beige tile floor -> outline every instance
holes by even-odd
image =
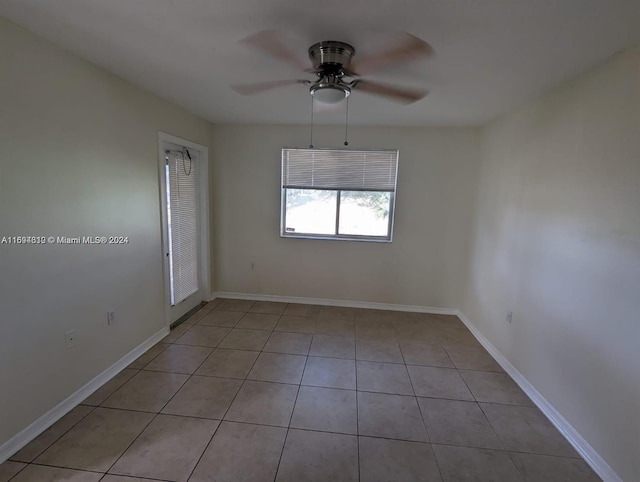
[[[240,300],[212,301],[0,467],[0,482],[96,481],[113,482],[168,481],[508,481],[597,481],[595,474],[455,316],[450,316]]]

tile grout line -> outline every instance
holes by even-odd
[[[297,403],[298,396],[302,386],[302,378],[303,378],[309,356],[308,357],[308,353],[305,358],[305,363],[303,367],[302,373],[300,377],[300,382],[296,393],[296,397],[292,408],[290,418],[286,430],[285,439],[284,439],[282,448],[274,476],[274,482],[276,480],[282,460],[286,446],[286,444],[290,430],[291,430],[291,424]],[[309,351],[311,347],[311,343],[309,344]]]
[[[428,440],[429,444],[429,449],[433,456],[441,480],[444,480],[443,473],[434,449],[431,435],[429,432],[428,425],[425,418],[425,414],[423,413],[422,408],[418,400],[418,397],[416,393],[416,401],[422,420]],[[406,360],[404,357],[404,352],[402,351],[402,347],[400,344],[400,348],[402,353],[403,359],[405,359],[405,369],[408,373],[411,384],[415,395],[415,388],[413,385],[413,381],[409,373],[407,366]],[[448,356],[445,350],[445,354]]]
[[[428,441],[429,449],[432,454],[438,470],[441,480],[443,480],[442,471],[439,465],[435,452],[433,448],[432,438],[429,432],[427,423],[421,406],[418,400],[418,397],[413,384],[413,381],[409,373],[407,366],[405,355],[400,342],[398,344],[404,363],[405,370],[410,381],[415,398],[425,431],[426,436]]]
[[[147,366],[153,361],[162,353],[168,348],[168,346],[164,348],[149,361],[139,368],[131,368],[139,371],[142,370]],[[161,343],[168,345],[172,345],[172,342],[163,342],[161,339],[157,344],[149,348],[149,350],[141,355],[124,369],[130,368],[132,364],[133,364],[139,359],[147,353],[151,349]],[[114,392],[112,394],[116,392],[114,390]],[[120,388],[119,386],[118,389]]]
[[[438,458],[434,449],[434,445],[438,445],[437,444],[429,443],[431,452],[433,455],[440,477],[441,480],[445,480],[443,476],[443,471],[441,467],[440,468],[440,463]]]
[[[240,386],[237,391],[221,418],[218,425],[211,436],[203,451],[198,458],[198,459],[190,473],[187,479],[188,480],[192,477],[194,473],[205,454],[209,448],[215,436],[223,423],[228,412],[238,396],[238,395],[248,380],[248,376],[251,371],[259,358],[259,354],[253,362],[251,366],[247,372]],[[230,330],[228,334],[222,339],[218,345],[219,346],[222,343],[244,316],[244,314]],[[211,355],[209,355],[202,363],[198,368],[199,369]],[[213,354],[218,347],[217,347],[212,351]],[[262,353],[262,349],[258,353]],[[247,351],[253,351],[251,350],[244,350]],[[231,420],[226,422],[232,422]]]
[[[494,434],[502,447],[506,449],[504,442],[497,432],[495,428],[486,414],[482,407],[480,403],[464,378],[460,373],[458,369],[456,368],[457,373],[473,397],[474,398],[474,402],[478,407],[485,418],[491,429]]]
[[[146,477],[136,477],[139,479],[143,481],[158,482],[174,482],[169,479],[161,479]],[[122,477],[124,476],[120,476],[113,474],[104,473],[100,480],[97,482],[100,482],[104,481],[106,477],[111,476]],[[123,477],[129,478],[129,476],[125,476]]]
[[[493,424],[487,415],[482,406],[479,402],[476,402],[480,410],[487,421],[493,432],[504,450],[507,450],[506,445],[503,440],[498,433]]]
[[[523,481],[525,481],[525,478],[526,474],[521,471],[521,470],[515,462],[511,453],[512,452],[507,451],[507,455],[513,466],[515,467],[516,471],[520,476]]]
[[[157,419],[161,412],[135,412],[138,413],[153,413],[153,416],[150,420],[142,429],[136,436],[132,441],[122,452],[105,472],[105,474],[108,474],[110,470],[114,467],[123,456],[140,437],[143,432]],[[123,411],[132,412],[132,410],[119,409]],[[113,408],[105,407],[100,407],[102,408],[111,409]],[[180,388],[186,383],[186,379],[185,381]]]
[[[29,463],[19,462],[7,460],[1,464],[0,465],[2,465],[6,463],[8,461],[15,463],[21,463],[25,465],[19,469],[15,474],[10,477],[9,476],[8,482],[15,479],[16,477],[28,467],[33,463]],[[37,465],[35,464],[33,464],[33,465]]]
[[[85,469],[77,468],[66,466],[50,464],[38,463],[34,463],[14,462],[17,463],[23,463],[26,465],[20,471],[12,476],[9,480],[14,480],[19,474],[30,466],[48,467],[66,470],[76,471],[94,474],[98,474],[102,476],[101,479],[107,474],[105,472]]]
[[[82,405],[87,407],[91,407],[88,413],[82,417],[68,429],[58,437],[50,444],[36,455],[31,461],[27,462],[13,459],[11,457],[7,460],[13,462],[30,464],[34,463],[36,459],[46,452],[49,448],[59,441],[65,435],[95,410],[97,406]],[[71,410],[73,410],[81,404],[79,404]],[[38,437],[35,438],[31,443],[35,441]],[[29,444],[28,444],[22,448],[26,448]],[[14,456],[19,452],[18,450]],[[68,415],[71,411],[66,414]],[[41,435],[45,433],[43,432]]]
[[[500,448],[493,448],[481,447],[474,445],[437,442],[423,442],[410,439],[388,437],[376,435],[360,435],[370,438],[411,442],[418,443],[428,443],[433,445],[437,445],[469,448],[481,450],[489,450],[512,453],[545,456],[568,460],[580,460],[580,458],[539,452],[529,452],[520,450]],[[354,435],[354,433],[296,427],[295,429],[303,431],[326,433],[338,435]],[[286,428],[281,425],[277,425],[254,422],[236,421],[232,421],[228,420],[227,422],[249,425],[253,425],[276,428]],[[221,421],[226,421],[220,419],[187,415],[173,415],[171,416],[195,419]],[[155,414],[155,412],[145,412],[127,409],[100,407],[118,411]],[[313,388],[317,388],[350,392],[357,392],[354,390],[338,388],[318,387],[313,386]],[[84,469],[77,469],[61,466],[61,468],[69,468],[75,470],[82,470],[90,472],[95,472]],[[34,465],[55,466],[54,465],[38,463],[31,463]],[[451,400],[471,403],[475,403],[463,400]],[[357,393],[379,393],[377,392],[362,392],[358,391]],[[410,397],[410,395],[396,395],[403,397]],[[298,386],[295,384],[283,384],[287,385]],[[29,464],[25,462],[12,462],[18,463]],[[278,383],[276,382],[263,382],[266,383]],[[302,384],[301,388],[307,386]],[[421,398],[430,398],[428,397],[418,397]]]
[[[410,382],[412,389],[414,393],[414,398],[420,414],[422,420],[422,424],[425,430],[425,433],[427,437],[427,442],[431,444],[431,436],[428,429],[424,414],[423,414],[413,382],[413,381],[408,371],[406,363],[405,362],[404,367]]]
[[[309,355],[313,341],[313,334],[311,334],[311,340],[305,357],[305,361],[298,386],[294,403],[292,409],[285,437],[276,469],[274,476],[274,482],[276,480],[284,453],[289,432],[291,428],[291,424],[297,403],[298,396],[302,386],[302,380],[306,367],[308,361]],[[275,332],[275,326],[274,329]]]
[[[193,374],[206,360],[210,354],[198,365],[198,367],[190,374],[185,374],[189,376],[185,380],[178,388],[174,393],[157,412],[145,412],[148,413],[153,413],[155,414],[151,419],[138,434],[130,444],[126,448],[117,458],[114,462],[107,470],[104,474],[108,474],[124,455],[135,443],[149,426],[161,415],[164,409],[193,376]],[[195,325],[191,325],[180,337],[174,341],[169,343],[171,345],[183,346],[176,343],[179,338],[190,330]],[[155,360],[162,352],[153,359]],[[169,347],[162,351],[166,351]],[[148,371],[154,371],[152,370],[145,370]],[[150,364],[153,360],[148,363]],[[145,367],[149,365],[147,364]]]

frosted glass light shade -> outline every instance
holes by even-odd
[[[311,93],[318,102],[328,104],[333,104],[338,103],[348,96],[351,92],[338,87],[332,86],[323,86],[311,90]]]

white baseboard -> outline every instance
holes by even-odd
[[[330,299],[273,295],[243,293],[233,292],[224,292],[221,291],[212,293],[211,300],[218,298],[239,299],[262,301],[269,301],[319,305],[328,306],[335,306],[396,311],[416,312],[425,313],[440,314],[457,315],[458,310],[454,309],[413,305],[395,304],[360,301]]]
[[[594,471],[604,482],[623,482],[613,469],[579,433],[538,391],[498,350],[461,311],[457,309],[457,314],[460,319],[482,345],[530,398],[533,402],[559,431]]]
[[[71,395],[36,420],[6,442],[0,446],[0,464],[25,446],[61,418],[126,367],[136,359],[168,334],[169,329],[165,327],[143,342],[115,363],[87,383]]]

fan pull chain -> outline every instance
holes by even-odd
[[[313,150],[313,137],[314,117],[314,98],[312,94],[311,96],[311,114],[310,135],[310,143],[309,148]]]
[[[348,146],[348,124],[349,104],[349,97],[346,97],[346,106],[345,125],[345,137],[344,146]]]

